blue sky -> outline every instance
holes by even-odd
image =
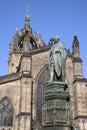
[[[9,48],[9,44],[12,40],[12,38],[16,31],[16,27],[20,33],[20,29],[24,27],[25,21],[25,16],[27,8],[27,4],[29,4],[30,26],[31,24],[32,29],[37,32],[37,36],[39,33],[43,36],[42,37],[46,44],[47,44],[50,38],[56,36],[54,35],[58,35],[60,36],[60,40],[65,43],[66,47],[72,52],[72,44],[74,35],[77,35],[80,45],[80,54],[83,61],[83,76],[86,77],[87,77],[87,0],[0,0],[0,76],[5,75],[8,73],[8,66]]]

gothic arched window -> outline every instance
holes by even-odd
[[[13,109],[12,105],[9,101],[9,100],[5,98],[6,99],[3,99],[0,103],[0,126],[8,126],[12,127],[13,123]]]
[[[49,71],[48,66],[41,74],[39,77],[37,87],[37,119],[40,123],[42,120],[42,105],[44,102],[44,96],[46,88],[46,84],[49,78]]]

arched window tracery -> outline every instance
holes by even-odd
[[[49,79],[49,71],[48,66],[41,74],[38,80],[37,87],[37,111],[36,116],[37,114],[37,120],[38,122],[42,122],[42,106],[44,102],[44,96],[46,88],[46,84]]]
[[[13,124],[13,108],[12,105],[7,98],[3,99],[2,101],[0,101],[0,130],[7,130],[7,128],[10,130],[12,129],[10,127],[12,127]],[[6,127],[7,127],[7,128]]]

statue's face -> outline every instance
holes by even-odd
[[[59,36],[55,36],[54,40],[55,38],[55,43],[56,43],[60,40]]]
[[[55,43],[56,43],[60,40],[59,37],[55,37]]]

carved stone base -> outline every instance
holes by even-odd
[[[66,83],[64,82],[48,82],[47,85],[47,87],[45,95],[45,102],[42,108],[43,109],[42,112],[42,118],[43,116],[42,120],[43,130],[71,130],[70,127],[70,125],[71,121],[69,113],[71,111],[67,111],[69,110],[69,103],[67,102],[69,102],[68,98],[69,100],[69,95]]]

